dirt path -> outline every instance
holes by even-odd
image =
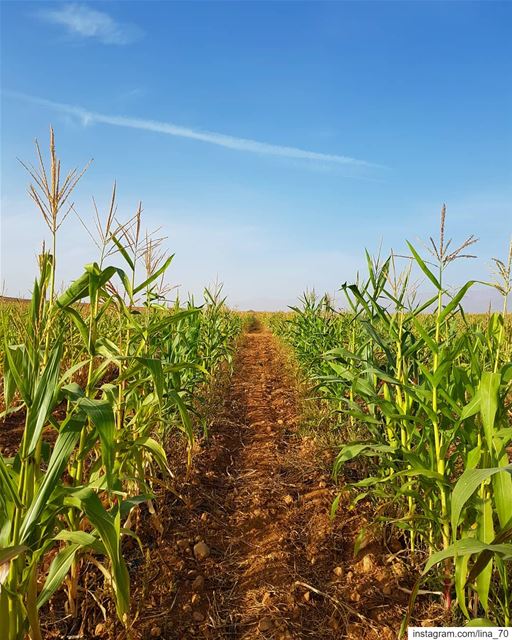
[[[231,381],[219,393],[219,405],[207,439],[195,460],[193,476],[184,491],[185,505],[175,501],[168,505],[169,518],[151,556],[156,580],[142,590],[140,620],[141,637],[159,637],[167,639],[242,640],[265,638],[284,640],[314,638],[396,638],[387,625],[403,607],[403,593],[394,602],[384,597],[371,561],[351,572],[353,540],[359,528],[358,516],[345,514],[342,523],[330,523],[329,510],[336,492],[328,477],[329,462],[314,441],[297,434],[299,415],[297,392],[279,345],[271,334],[258,328],[242,337]],[[369,618],[373,608],[385,614],[383,620]]]
[[[296,604],[297,559],[304,555],[304,543],[308,543],[308,531],[297,529],[297,509],[304,515],[304,501],[328,500],[329,491],[310,450],[309,462],[298,464],[298,457],[308,458],[308,444],[295,436],[297,410],[294,390],[286,376],[283,359],[271,334],[259,330],[247,334],[241,343],[231,384],[218,417],[212,427],[206,455],[200,460],[197,470],[202,489],[200,508],[205,525],[199,536],[211,550],[211,556],[203,563],[204,589],[195,611],[195,618],[205,617],[198,636],[206,638],[253,638],[268,635],[279,637],[316,637],[316,629],[309,634],[303,609]],[[314,533],[320,538],[322,534],[321,525]]]

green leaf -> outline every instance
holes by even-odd
[[[190,445],[192,445],[194,441],[194,436],[193,427],[187,407],[185,403],[178,392],[173,389],[169,389],[167,394],[172,403],[176,405],[180,414],[183,429],[187,436]]]
[[[143,282],[133,289],[133,294],[135,295],[149,286],[153,282],[157,279],[167,270],[171,263],[174,257],[174,253],[173,255],[169,256],[162,266],[148,278]]]
[[[34,500],[28,509],[20,529],[20,540],[25,543],[29,538],[32,531],[39,521],[39,519],[51,495],[55,489],[61,485],[62,479],[62,474],[77,443],[80,433],[83,427],[83,422],[69,416],[63,425],[54,446],[52,454],[48,464],[48,468],[41,485],[38,490]]]
[[[139,357],[135,359],[140,363],[147,368],[151,375],[154,383],[154,387],[158,398],[160,403],[162,402],[164,389],[164,379],[161,359]]]
[[[126,250],[124,246],[115,235],[111,235],[111,239],[133,272],[135,270],[135,266],[133,261]]]
[[[459,304],[466,293],[471,286],[478,281],[468,281],[457,293],[444,308],[440,314],[439,319],[440,323],[444,321],[455,309]]]
[[[100,439],[102,454],[102,462],[106,470],[108,488],[112,487],[113,480],[112,471],[113,473],[115,454],[115,429],[116,429],[114,412],[111,403],[107,400],[97,400],[86,398],[80,398],[77,403],[80,408],[83,409],[97,430]]]
[[[157,441],[150,437],[141,437],[134,442],[134,446],[139,446],[145,449],[150,452],[162,470],[167,472],[169,475],[173,475],[168,465],[167,458],[164,448],[160,445]]]
[[[480,404],[480,412],[487,443],[487,447],[490,452],[494,452],[494,427],[495,419],[498,408],[499,396],[499,392],[501,377],[499,373],[482,372],[479,388]]]
[[[10,499],[10,501],[14,503],[17,508],[22,508],[22,503],[16,485],[11,475],[2,455],[0,453],[0,485],[2,494]]]
[[[59,307],[66,307],[87,296],[88,292],[89,273],[85,272],[78,279],[74,281],[62,295],[57,298],[56,303]]]
[[[456,532],[457,527],[462,510],[467,502],[479,486],[486,480],[497,473],[506,471],[512,474],[512,463],[504,467],[481,469],[468,469],[463,472],[456,484],[452,493],[452,502],[451,523],[452,531]]]
[[[28,449],[24,452],[27,457],[31,455],[35,450],[41,436],[44,427],[53,408],[58,395],[58,382],[60,370],[60,362],[62,354],[62,341],[58,339],[58,344],[52,351],[47,364],[36,386],[32,402],[28,409],[26,425],[28,443]]]
[[[422,575],[427,574],[433,566],[449,558],[477,554],[487,550],[497,554],[502,555],[506,558],[512,557],[512,545],[508,544],[493,545],[485,543],[475,538],[464,538],[457,541],[445,549],[433,554],[428,560],[422,572]]]
[[[37,599],[37,607],[39,608],[45,604],[52,596],[57,589],[61,586],[72,564],[76,554],[80,550],[80,545],[76,544],[70,544],[61,549],[55,557],[50,565],[49,572],[44,585]]]
[[[478,539],[486,543],[492,543],[494,538],[493,511],[491,497],[488,495],[487,486],[485,485],[481,488],[485,494],[482,498],[482,502],[479,509],[478,518]],[[493,563],[489,562],[486,567],[482,569],[477,578],[476,583],[476,589],[485,612],[488,613],[489,606],[488,599],[493,570]]]
[[[474,618],[466,623],[465,627],[493,627],[497,626],[497,625],[487,618]]]
[[[461,421],[465,420],[470,417],[471,417],[480,411],[480,394],[478,390],[473,397],[469,402],[469,403],[464,406],[461,412],[459,419]]]
[[[91,489],[84,489],[79,495],[86,515],[96,529],[105,547],[112,566],[112,580],[117,612],[120,620],[125,624],[130,610],[130,584],[129,575],[121,551],[120,513],[118,512],[114,517],[106,511],[97,495]]]
[[[0,566],[4,564],[9,562],[17,557],[22,553],[23,553],[29,549],[26,545],[16,545],[0,549]]]
[[[94,350],[94,345],[90,345],[91,337],[89,329],[81,314],[77,310],[70,306],[65,307],[65,311],[71,318],[78,330],[82,339],[82,341],[90,354],[91,356],[95,355]]]
[[[430,270],[425,263],[421,257],[410,242],[407,242],[407,244],[412,253],[415,260],[420,268],[427,277],[434,285],[438,291],[441,291],[442,289],[441,285],[438,280]]]

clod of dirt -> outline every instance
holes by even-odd
[[[97,637],[102,636],[105,630],[105,625],[102,623],[98,623],[95,628],[95,630],[94,635]]]
[[[403,578],[407,573],[407,571],[404,565],[400,562],[397,562],[392,564],[392,570],[394,575],[399,578]]]
[[[379,568],[375,571],[375,575],[374,573],[376,579],[379,584],[384,584],[388,582],[391,578],[392,577],[390,572],[387,568],[383,567],[385,568]]]
[[[306,501],[315,501],[321,499],[329,493],[329,489],[317,489],[307,493],[303,496],[303,500]]]
[[[155,627],[152,627],[150,633],[151,637],[156,638],[161,636],[161,628],[157,626],[153,626]]]
[[[195,544],[193,550],[196,560],[200,562],[206,559],[210,554],[210,549],[205,542],[202,541]]]
[[[272,619],[268,616],[264,616],[260,621],[258,625],[259,630],[263,632],[267,632],[268,631],[273,627],[273,623]]]
[[[332,617],[329,621],[329,627],[335,631],[338,631],[340,627],[340,624],[338,620],[334,617]]]
[[[203,590],[205,582],[205,580],[204,576],[200,575],[198,575],[194,580],[192,583],[192,588],[194,592],[198,592]]]
[[[284,502],[288,505],[292,504],[294,501],[292,496],[288,494],[284,498]]]
[[[204,621],[204,615],[199,611],[194,611],[193,614],[193,618],[195,622],[199,623]]]
[[[333,569],[333,573],[338,577],[342,577],[344,574],[344,570],[341,566],[337,566]]]
[[[162,523],[160,519],[156,514],[152,514],[150,517],[150,522],[152,527],[158,532],[160,536],[162,536],[164,532],[164,528]]]
[[[348,625],[347,630],[347,638],[350,640],[359,640],[363,638],[361,627],[356,624],[352,623]]]

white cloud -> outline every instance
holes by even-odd
[[[84,38],[95,38],[104,44],[121,45],[127,45],[139,39],[143,34],[142,30],[136,25],[118,22],[105,12],[99,11],[83,4],[69,3],[58,8],[40,11],[38,15],[45,21],[65,27],[70,34]]]
[[[107,124],[113,126],[143,130],[178,137],[196,140],[235,150],[286,158],[333,164],[362,169],[368,169],[385,168],[376,164],[344,155],[330,154],[288,146],[279,145],[208,131],[183,127],[173,123],[121,116],[104,114],[90,111],[82,107],[52,101],[37,97],[10,91],[4,91],[6,95],[46,107],[66,114],[73,115],[80,119],[85,126],[94,123]],[[363,178],[363,175],[353,176]]]

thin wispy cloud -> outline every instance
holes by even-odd
[[[119,22],[106,13],[90,7],[84,4],[72,3],[67,3],[57,8],[40,10],[37,15],[43,21],[64,27],[69,34],[76,37],[96,39],[104,44],[113,45],[125,45],[133,43],[143,36],[143,31],[137,25]]]
[[[94,112],[79,106],[56,102],[45,99],[16,92],[4,91],[5,95],[43,106],[59,112],[74,116],[80,120],[84,126],[96,123],[148,131],[207,143],[235,150],[257,154],[341,165],[348,167],[365,169],[386,168],[377,164],[343,155],[325,153],[288,146],[279,145],[215,132],[183,127],[173,123]]]

